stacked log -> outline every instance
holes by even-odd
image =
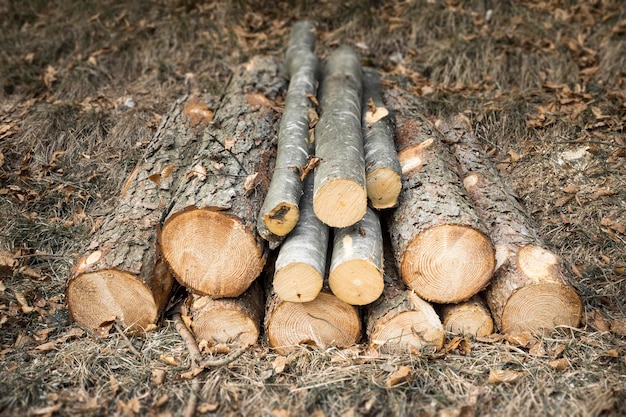
[[[505,184],[488,158],[475,135],[473,135],[467,118],[459,115],[445,122],[439,122],[439,127],[445,134],[447,142],[451,143],[461,167],[464,177],[463,183],[473,201],[479,214],[489,226],[489,233],[496,247],[498,267],[486,295],[488,303],[498,328],[505,333],[520,331],[538,332],[553,329],[558,326],[578,326],[582,312],[582,304],[579,296],[567,282],[558,256],[546,248],[545,243],[540,239],[532,222],[516,196]]]
[[[443,324],[445,331],[454,334],[476,337],[483,337],[492,334],[494,330],[494,325],[490,311],[480,295],[476,295],[466,301],[458,304],[452,304],[441,306],[441,313]]]

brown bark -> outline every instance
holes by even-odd
[[[464,185],[476,205],[478,213],[489,227],[489,233],[496,247],[497,269],[486,294],[488,303],[498,328],[504,332],[549,330],[561,325],[578,327],[582,312],[582,304],[579,296],[569,284],[564,274],[559,257],[547,249],[545,243],[539,238],[533,223],[513,191],[504,182],[482,148],[478,140],[472,133],[468,120],[462,116],[458,116],[445,123],[438,124],[454,150],[465,178]]]
[[[493,246],[488,238],[456,171],[456,165],[453,157],[442,141],[441,135],[420,112],[413,96],[395,90],[388,93],[386,103],[396,109],[397,130],[396,135],[403,178],[403,184],[398,206],[389,218],[389,227],[394,254],[401,276],[405,283],[421,297],[429,301],[441,303],[456,303],[467,299],[486,287],[491,277],[495,263]]]
[[[446,332],[475,337],[480,337],[492,334],[494,330],[494,324],[489,309],[480,295],[476,295],[463,303],[457,304],[443,305],[441,308],[442,321]]]
[[[163,225],[160,237],[164,257],[179,282],[195,292],[215,298],[235,297],[243,293],[259,275],[266,261],[266,245],[256,232],[256,219],[268,186],[270,163],[275,153],[276,121],[279,116],[275,102],[284,91],[286,81],[279,76],[279,63],[272,57],[255,57],[248,63],[239,67],[225,94],[224,100],[215,116],[216,122],[204,131],[201,149],[187,169],[187,178],[175,192],[174,205]]]
[[[157,226],[166,212],[174,190],[184,175],[182,166],[191,161],[200,141],[199,132],[205,125],[189,119],[183,110],[191,103],[201,106],[208,112],[207,97],[189,99],[185,97],[177,102],[164,118],[140,163],[126,182],[114,209],[106,218],[93,237],[86,254],[77,261],[67,286],[67,301],[72,319],[81,325],[99,335],[106,335],[114,323],[118,322],[132,333],[154,329],[159,316],[166,304],[174,279],[158,253],[155,232]]]
[[[399,276],[393,261],[388,255],[385,265],[384,277],[385,287],[382,295],[377,301],[366,307],[365,314],[367,336],[369,341],[369,346],[387,353],[418,353],[430,349],[441,349],[444,341],[444,331],[440,320],[433,307],[427,302],[422,299],[413,291],[407,288]]]
[[[189,294],[183,313],[189,317],[191,330],[196,340],[201,347],[211,348],[215,346],[224,344],[233,349],[242,349],[257,343],[264,309],[264,299],[262,285],[255,281],[240,297],[231,298],[214,299],[208,296],[203,296],[195,294]]]
[[[359,313],[357,308],[340,300],[329,292],[323,291],[318,294],[316,299],[310,302],[298,303],[283,301],[275,294],[270,294],[266,303],[265,329],[269,345],[279,353],[286,353],[295,347],[305,345],[316,346],[320,348],[335,347],[348,347],[358,342],[361,332],[361,325]]]

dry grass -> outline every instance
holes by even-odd
[[[0,0],[0,162],[0,249],[17,254],[18,266],[0,273],[0,415],[182,415],[192,393],[192,382],[181,377],[191,364],[184,344],[169,321],[155,333],[127,341],[117,333],[102,341],[70,324],[63,298],[69,268],[87,244],[92,230],[111,209],[121,186],[155,131],[159,117],[189,88],[219,94],[234,65],[260,53],[282,56],[292,21],[309,17],[318,23],[318,54],[323,57],[338,43],[353,44],[367,64],[384,71],[386,80],[422,96],[424,109],[437,117],[461,111],[470,116],[477,134],[491,151],[506,182],[519,193],[549,246],[563,257],[571,282],[584,299],[585,320],[581,329],[560,329],[539,339],[533,348],[505,340],[473,342],[468,356],[455,350],[425,356],[376,356],[359,346],[346,350],[303,349],[287,356],[284,371],[273,366],[278,355],[267,348],[264,341],[228,366],[207,370],[200,376],[199,411],[222,415],[362,415],[485,416],[524,415],[613,416],[626,415],[626,233],[626,164],[624,75],[626,71],[626,7],[617,0],[486,1],[284,2],[270,6],[261,0],[202,3],[190,0],[57,2]],[[509,383],[489,383],[491,370],[516,371],[519,379]],[[397,386],[386,387],[389,377],[402,366],[409,366],[410,376]],[[555,359],[565,368],[554,369]],[[163,382],[154,379],[164,372]]]

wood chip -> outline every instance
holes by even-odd
[[[489,378],[487,382],[491,384],[504,383],[511,383],[516,381],[522,376],[521,372],[509,370],[490,370]]]
[[[401,366],[391,375],[390,375],[385,384],[388,389],[399,384],[407,380],[411,375],[411,368],[407,366]]]

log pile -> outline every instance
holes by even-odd
[[[315,53],[315,30],[309,21],[294,25],[284,64],[289,81],[283,80],[277,59],[257,56],[237,69],[218,103],[209,103],[215,110],[212,122],[190,123],[183,111],[191,99],[181,99],[165,119],[144,158],[127,183],[119,204],[95,235],[85,255],[76,264],[66,290],[73,320],[103,336],[117,322],[133,333],[155,328],[176,279],[189,293],[180,310],[200,345],[246,347],[257,342],[262,324],[270,347],[282,353],[301,345],[346,347],[358,343],[364,330],[369,347],[392,353],[442,349],[445,332],[481,337],[497,329],[503,332],[548,330],[561,325],[578,326],[582,309],[580,299],[565,279],[558,259],[535,234],[526,214],[500,180],[463,117],[434,122],[425,115],[416,96],[393,88],[383,92],[379,75],[371,68],[361,68],[359,56],[348,46],[337,47],[319,67]],[[202,102],[208,112],[207,98],[193,99]]]

